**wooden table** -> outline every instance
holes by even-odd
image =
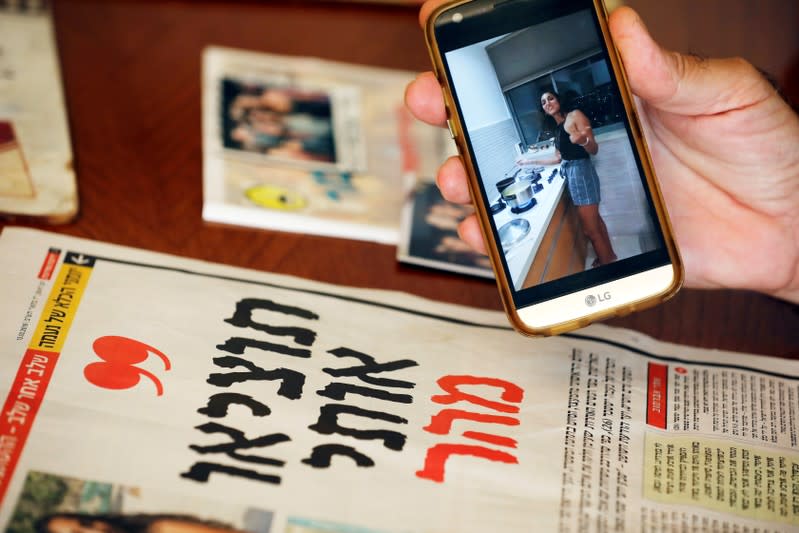
[[[200,53],[205,45],[214,44],[281,54],[309,55],[364,64],[416,70],[427,69],[428,61],[414,7],[292,2],[59,0],[53,5],[81,200],[81,213],[73,224],[49,228],[61,233],[250,268],[304,277],[331,283],[406,291],[438,300],[500,310],[497,290],[491,282],[399,264],[395,258],[395,247],[347,240],[211,225],[201,221]],[[683,290],[674,300],[651,310],[608,322],[613,325],[632,328],[663,340],[707,347],[799,358],[799,307],[758,294],[744,292]]]

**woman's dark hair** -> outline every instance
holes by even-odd
[[[69,513],[65,512],[45,515],[35,522],[34,528],[37,533],[50,533],[50,522],[55,519],[69,519],[74,520],[82,526],[91,527],[94,523],[99,522],[106,524],[115,532],[138,533],[146,533],[152,523],[158,520],[170,520],[234,530],[230,525],[211,520],[204,520],[188,515],[160,514],[133,514],[129,515],[117,514],[100,514],[96,515],[81,513]]]
[[[562,111],[564,115],[569,112],[577,109],[577,100],[580,95],[575,90],[571,89],[566,90],[562,95],[557,92],[551,87],[546,87],[541,90],[539,94],[539,101],[544,94],[549,93],[555,96],[559,103]]]
[[[576,91],[570,89],[565,91],[562,96],[550,86],[542,88],[539,92],[539,103],[544,94],[548,93],[553,95],[559,101],[561,112],[564,116],[577,108],[576,101],[579,95]],[[541,125],[541,132],[546,132],[552,136],[557,129],[557,123],[555,119],[548,115],[544,114]]]
[[[541,123],[538,138],[539,141],[554,137],[557,130],[557,122],[553,117],[543,112],[543,117]],[[543,95],[548,93],[554,95],[555,97],[561,105],[561,109],[563,109],[563,104],[561,103],[561,99],[557,92],[551,87],[546,87],[539,91],[539,104]]]
[[[558,101],[560,102],[560,98],[559,94],[555,91],[553,87],[549,86],[548,86],[541,88],[539,92],[539,103],[541,98],[544,94],[549,93],[555,96]]]

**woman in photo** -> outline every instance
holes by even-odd
[[[187,515],[151,514],[135,514],[131,515],[115,514],[105,514],[97,515],[78,513],[63,513],[49,514],[36,521],[35,528],[36,533],[244,533],[230,526],[211,520],[204,520]]]
[[[555,122],[554,137],[556,151],[554,157],[538,159],[520,159],[516,162],[521,165],[540,165],[561,164],[561,173],[565,176],[572,201],[577,209],[583,232],[591,242],[597,258],[591,266],[595,267],[616,261],[617,257],[612,247],[606,226],[599,212],[599,203],[601,198],[599,180],[589,156],[597,154],[599,148],[587,116],[578,109],[568,109],[562,105],[558,94],[553,90],[546,90],[541,94],[540,101],[544,112]]]

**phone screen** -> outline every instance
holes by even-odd
[[[514,0],[499,2],[477,0],[444,11],[435,21],[434,31],[467,143],[494,235],[517,308],[522,307],[671,263],[644,173],[646,163],[636,149],[631,124],[591,0]]]

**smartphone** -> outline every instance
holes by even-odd
[[[469,176],[469,185],[507,315],[516,330],[529,335],[551,335],[582,327],[594,321],[624,315],[666,300],[680,289],[684,273],[623,69],[610,36],[602,0],[459,0],[439,6],[427,21],[425,33],[435,72],[444,92],[450,132],[458,147]]]

